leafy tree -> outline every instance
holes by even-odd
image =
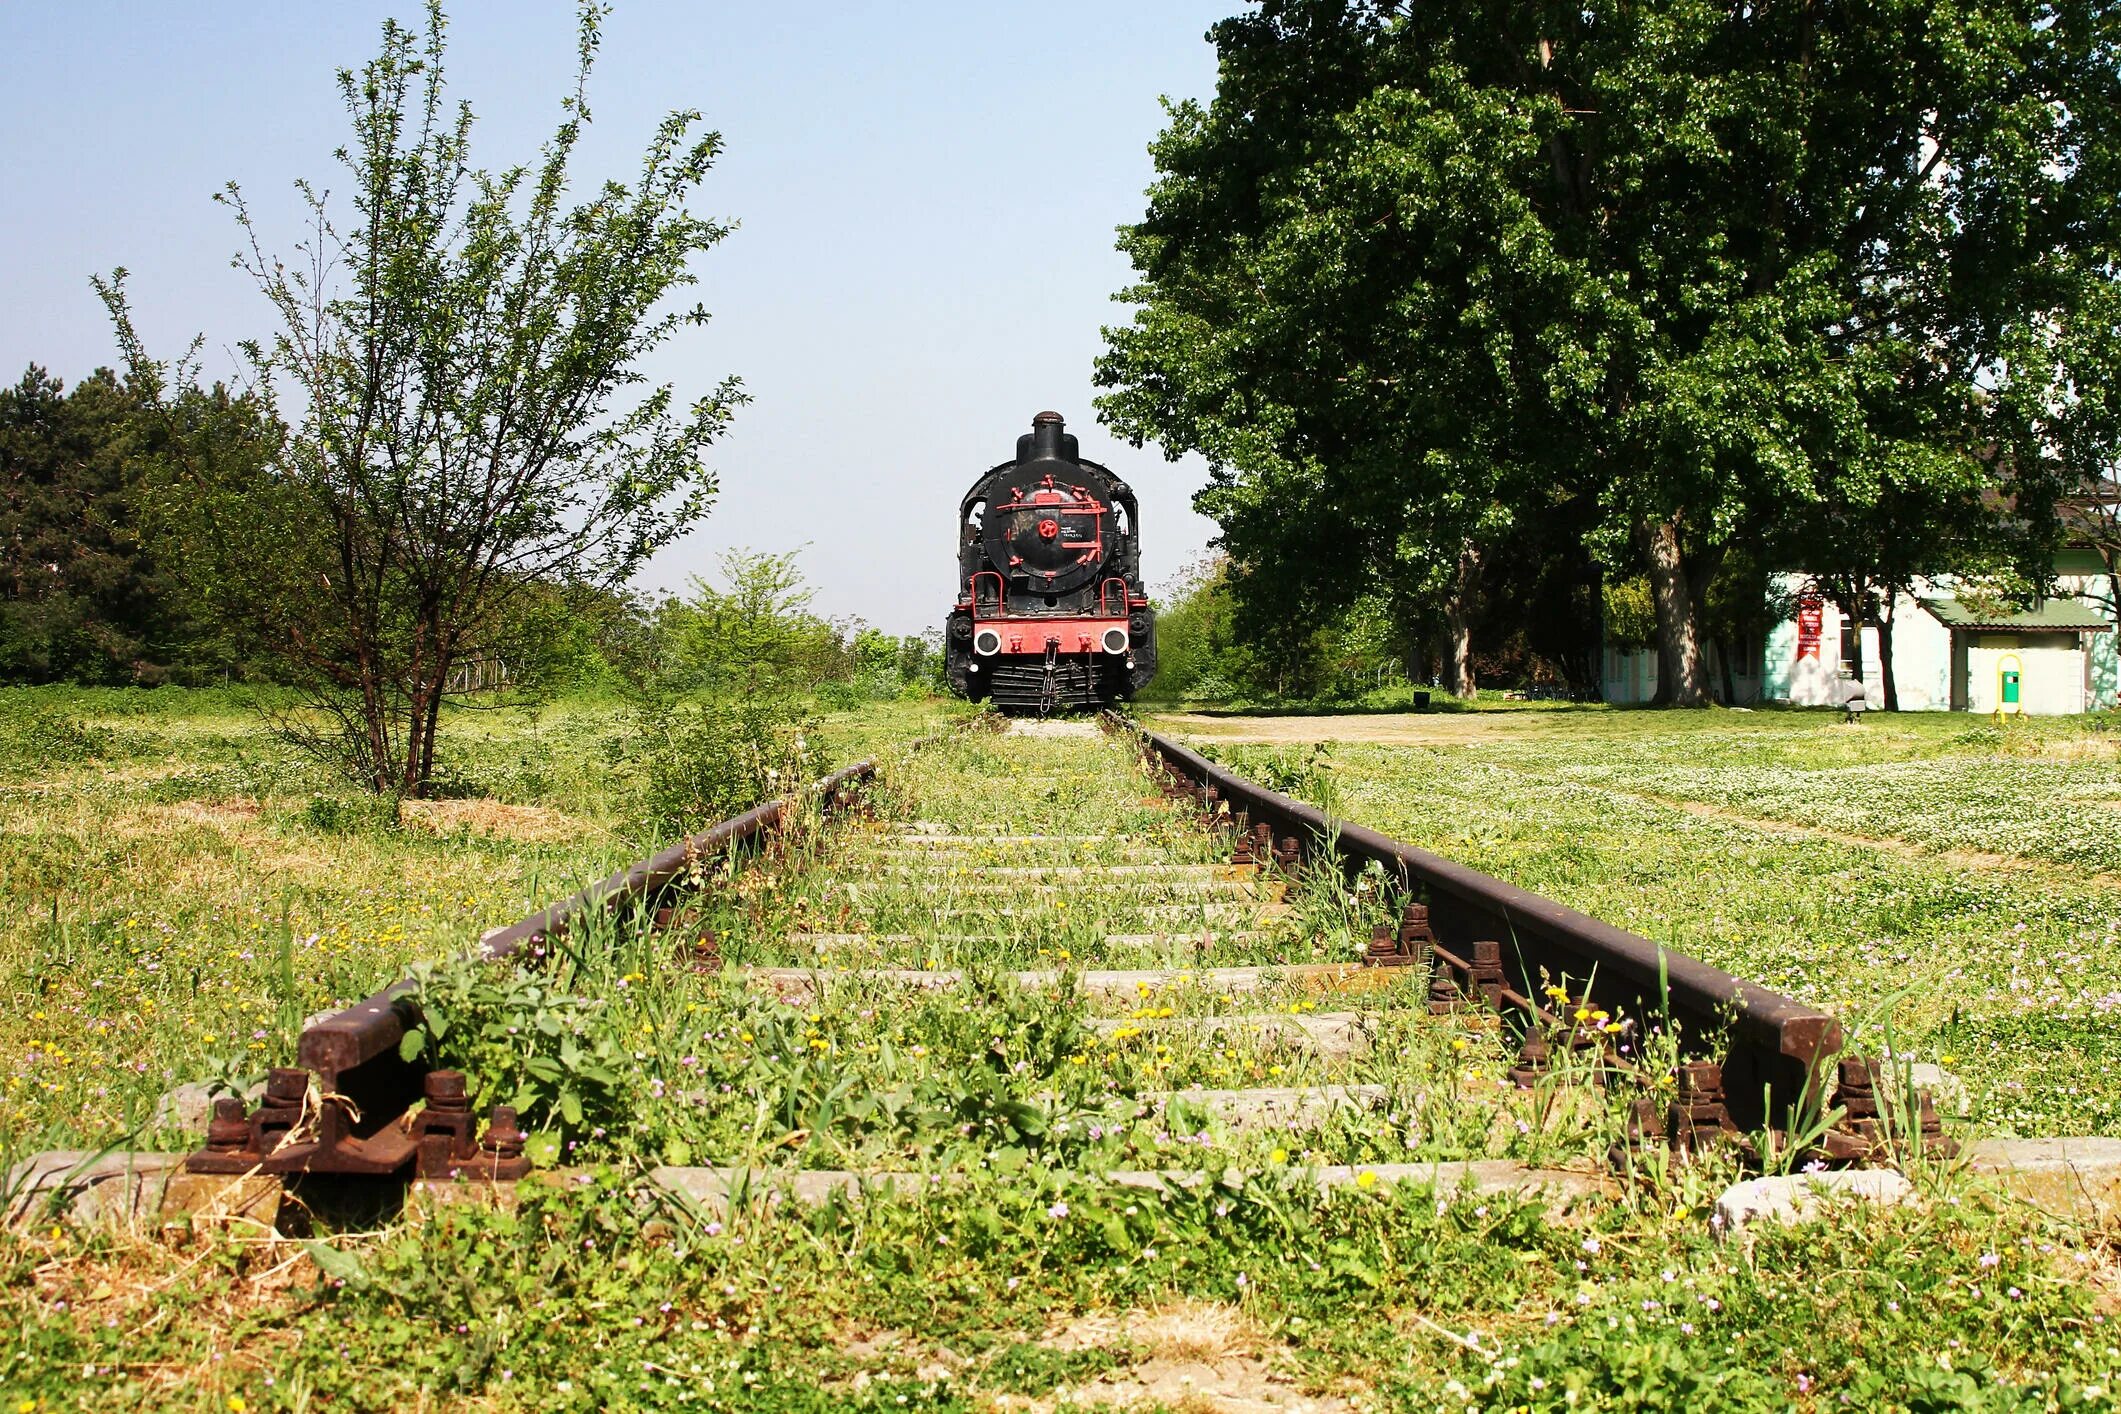
[[[802,693],[825,681],[848,678],[856,665],[834,626],[810,612],[814,594],[797,562],[799,552],[767,553],[736,547],[721,556],[722,589],[701,578],[692,579],[690,598],[668,600],[657,610],[658,674],[671,688],[750,697]]]
[[[2058,530],[2073,542],[2094,550],[2105,569],[2106,589],[2098,598],[2109,615],[2121,623],[2121,259],[2103,249],[2092,249],[2070,262],[2065,276],[2077,295],[2052,322],[2028,330],[2013,350],[2021,376],[2008,385],[2017,442],[2006,446],[2015,464],[2030,474],[2045,472],[2059,481]],[[2035,586],[2050,578],[2042,571],[2023,574]]]
[[[533,162],[491,171],[471,165],[472,111],[445,98],[445,17],[431,4],[421,32],[385,22],[379,55],[337,79],[354,135],[339,155],[352,190],[346,223],[319,187],[298,183],[313,229],[292,260],[269,256],[240,189],[224,191],[247,242],[240,262],[272,305],[279,331],[245,348],[266,406],[294,409],[282,454],[256,472],[220,465],[175,425],[164,440],[170,469],[161,514],[195,550],[187,581],[273,655],[311,709],[287,723],[294,736],[376,791],[420,795],[433,773],[440,713],[456,663],[492,652],[514,622],[513,604],[537,585],[612,587],[705,513],[716,483],[700,459],[743,398],[733,379],[684,408],[670,385],[644,387],[641,361],[704,310],[663,308],[668,297],[695,280],[688,263],[727,232],[687,208],[720,147],[690,111],[661,123],[631,184],[609,181],[570,204],[573,159],[591,115],[585,97],[602,12],[591,3],[580,10],[577,80],[557,129]],[[100,284],[138,384],[168,415],[197,380],[196,352],[170,365],[151,359],[133,330],[120,272]]]
[[[2113,44],[2090,9],[2017,0],[1782,6],[1707,3],[1405,6],[1374,0],[1266,0],[1259,11],[1215,27],[1222,71],[1213,103],[1173,106],[1145,216],[1121,235],[1139,273],[1132,324],[1107,331],[1101,410],[1128,436],[1207,455],[1215,476],[1199,499],[1233,554],[1315,619],[1376,582],[1459,615],[1496,551],[1564,498],[1589,504],[1589,540],[1609,568],[1646,574],[1671,699],[1706,701],[1705,600],[1724,557],[1825,500],[1866,505],[1888,472],[1938,471],[1952,495],[1959,469],[1913,450],[1942,437],[1963,451],[1983,440],[1975,376],[1999,369],[2006,340],[2053,298],[2042,264],[2091,218],[2108,128]]]
[[[1188,567],[1156,596],[1158,672],[1142,695],[1150,699],[1169,701],[1190,698],[1224,701],[1251,684],[1253,664],[1235,628],[1228,557],[1213,554]]]
[[[0,391],[0,677],[15,681],[110,680],[156,672],[148,641],[159,606],[151,572],[144,561],[125,489],[125,428],[133,406],[124,389],[108,370],[100,370],[67,394],[59,381],[33,364],[14,387]]]
[[[109,370],[99,370],[69,390],[33,364],[14,387],[0,390],[0,680],[158,683],[238,665],[167,567],[171,547],[159,541],[150,511],[151,458],[144,454],[141,398]],[[269,455],[279,432],[258,406],[216,388],[189,394],[179,415],[197,428],[203,446],[226,459],[256,462]]]

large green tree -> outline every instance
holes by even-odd
[[[701,459],[742,398],[733,379],[686,405],[672,386],[647,384],[641,362],[705,310],[667,305],[694,278],[689,262],[727,232],[687,207],[720,149],[692,112],[672,113],[654,132],[632,182],[606,181],[577,196],[573,161],[591,115],[585,97],[601,11],[593,2],[580,9],[579,72],[556,131],[533,161],[492,171],[472,165],[470,107],[448,101],[444,80],[445,20],[435,5],[419,31],[386,22],[378,56],[337,78],[353,137],[338,155],[346,171],[344,211],[319,187],[299,184],[312,229],[293,257],[269,255],[241,191],[225,191],[247,242],[242,263],[274,311],[277,332],[247,349],[261,398],[290,410],[285,446],[265,468],[232,467],[198,453],[199,439],[173,415],[161,450],[170,470],[159,512],[194,552],[186,570],[225,620],[244,625],[306,696],[308,710],[286,720],[294,735],[373,790],[419,795],[433,775],[440,713],[458,663],[507,651],[509,635],[536,617],[515,611],[522,596],[559,583],[596,590],[624,582],[647,557],[703,515],[716,484]],[[195,360],[161,363],[140,347],[117,277],[101,283],[137,381],[173,414],[196,377]]]
[[[2011,384],[2010,412],[2018,440],[2004,445],[2016,463],[2051,476],[2061,493],[2056,502],[2059,534],[2097,554],[2104,568],[2105,590],[2093,597],[2121,624],[2121,259],[2110,247],[2085,250],[2065,264],[2063,276],[2078,293],[2052,321],[2027,329],[2011,350],[2020,375]]]
[[[1907,450],[1910,439],[1964,453],[1984,439],[1976,382],[1998,368],[2002,343],[2053,298],[2041,264],[2089,219],[2086,148],[2103,140],[2111,54],[2100,7],[1993,0],[1769,6],[1699,3],[1388,4],[1362,0],[1273,0],[1213,30],[1222,66],[1213,102],[1173,106],[1144,219],[1121,234],[1139,273],[1132,323],[1107,331],[1102,411],[1126,435],[1207,455],[1215,477],[1200,499],[1233,553],[1302,605],[1328,606],[1381,577],[1448,608],[1496,547],[1564,497],[1592,505],[1590,540],[1609,568],[1648,574],[1667,689],[1682,704],[1707,699],[1703,601],[1723,557],[1827,499],[1862,502],[1888,477],[1931,469],[1955,496],[1966,468]]]
[[[33,364],[15,386],[0,391],[0,678],[16,681],[123,680],[158,670],[151,622],[161,616],[153,572],[142,551],[126,487],[125,440],[132,403],[115,377],[103,369],[66,392],[59,381]]]
[[[149,425],[139,392],[105,368],[68,388],[33,364],[15,386],[0,390],[0,681],[156,682],[197,677],[241,664],[228,656],[196,600],[170,571],[171,547],[159,540],[151,511],[154,425]],[[191,425],[202,449],[231,460],[261,461],[275,444],[278,430],[257,405],[215,388],[193,392],[173,414]]]

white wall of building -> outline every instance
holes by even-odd
[[[1842,706],[1856,679],[1847,671],[1849,635],[1857,630],[1830,601],[1820,606],[1821,622],[1817,652],[1799,656],[1800,632],[1795,619],[1780,621],[1768,634],[1763,692],[1766,699],[1807,706]],[[1894,606],[1891,628],[1895,678],[1901,710],[1942,710],[1950,707],[1951,655],[1950,632],[1910,596],[1902,595]],[[1881,708],[1886,697],[1880,626],[1863,626],[1861,646],[1862,682],[1868,705]],[[1793,598],[1806,581],[1799,575],[1781,575],[1774,586],[1778,595]]]
[[[1976,713],[1990,713],[1997,709],[2001,671],[2012,665],[2020,671],[2020,706],[2030,715],[2062,715],[2087,711],[2084,655],[2076,634],[1967,633],[1967,709]]]
[[[2121,705],[2121,632],[2010,634],[1991,630],[1949,628],[1920,602],[1920,596],[1950,596],[1954,586],[1949,577],[1916,585],[1916,595],[1901,594],[1894,606],[1891,630],[1900,709],[1995,711],[1998,665],[2006,652],[2020,657],[2022,708],[2032,714],[2076,713]],[[1842,706],[1855,682],[1846,670],[1848,634],[1857,631],[1831,602],[1823,602],[1817,650],[1799,657],[1800,630],[1794,617],[1774,624],[1758,647],[1741,649],[1733,678],[1737,703],[1782,702],[1804,706]],[[1656,651],[1608,646],[1603,654],[1602,693],[1606,703],[1635,706],[1653,700],[1659,683]],[[1865,699],[1871,708],[1884,707],[1884,668],[1879,626],[1863,626],[1861,663]],[[2103,611],[2104,576],[2058,561],[2057,590],[2083,604]],[[1792,603],[1808,580],[1800,574],[1775,576],[1775,596]],[[1720,697],[1723,685],[1720,661],[1711,656],[1711,684]]]
[[[2033,715],[2070,714],[2114,704],[2121,684],[2113,632],[2083,635],[2070,632],[2022,633],[1948,628],[1920,602],[1920,595],[1950,595],[1949,580],[1917,585],[1917,595],[1900,595],[1894,606],[1892,632],[1899,709],[1995,711],[1999,669],[2006,654],[2019,658],[2022,709]],[[1844,672],[1846,635],[1853,630],[1835,604],[1822,603],[1818,652],[1798,658],[1799,628],[1794,618],[1778,623],[1767,636],[1764,698],[1804,706],[1840,706],[1847,698],[1853,679]],[[1878,626],[1862,627],[1864,696],[1872,708],[1882,707],[1885,699]],[[1776,593],[1793,601],[1807,580],[1801,575],[1777,576]],[[2093,586],[2089,577],[2064,575],[2057,585],[2076,599]],[[2087,689],[2087,651],[2091,683]]]

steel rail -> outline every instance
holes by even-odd
[[[240,1099],[218,1100],[205,1147],[186,1161],[187,1170],[208,1173],[337,1173],[396,1176],[414,1162],[419,1176],[516,1177],[522,1144],[512,1109],[497,1108],[484,1136],[468,1109],[463,1076],[402,1058],[399,1047],[409,1027],[418,1025],[415,982],[409,977],[305,1026],[297,1043],[297,1065],[272,1069],[259,1107],[246,1114]],[[725,820],[483,938],[473,957],[502,961],[564,933],[590,912],[652,899],[702,864],[777,827],[796,809],[815,799],[828,811],[846,803],[851,788],[873,779],[878,762],[871,756],[793,793]],[[428,1107],[411,1125],[401,1122],[415,1101],[425,1098]]]
[[[1790,1128],[1793,1118],[1814,1112],[1844,1038],[1837,1018],[1617,926],[1356,823],[1328,817],[1322,810],[1239,776],[1167,736],[1125,722],[1167,766],[1253,820],[1332,849],[1352,876],[1374,862],[1409,899],[1425,900],[1434,940],[1470,972],[1480,943],[1500,944],[1504,986],[1520,999],[1540,996],[1548,983],[1592,990],[1600,1008],[1648,1023],[1664,1016],[1677,1023],[1681,1043],[1696,1053],[1720,1036],[1729,1047],[1722,1058],[1722,1091],[1732,1120],[1743,1129]]]

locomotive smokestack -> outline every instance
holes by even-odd
[[[1017,462],[1057,459],[1073,462],[1079,460],[1078,440],[1064,431],[1064,419],[1057,411],[1043,411],[1034,416],[1031,433],[1019,439]]]

